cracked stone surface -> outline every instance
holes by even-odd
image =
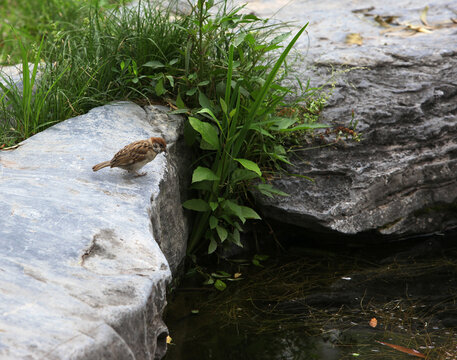
[[[296,47],[303,60],[295,65],[295,73],[304,81],[310,77],[312,86],[323,84],[330,79],[331,72],[352,69],[337,76],[334,90],[320,121],[334,126],[349,126],[353,109],[358,124],[356,131],[362,133],[362,142],[348,142],[335,147],[324,147],[296,152],[288,172],[312,177],[314,182],[292,176],[284,176],[273,184],[293,196],[270,199],[256,194],[257,201],[265,216],[307,228],[351,234],[367,232],[401,237],[416,234],[447,231],[457,227],[457,26],[457,7],[454,1],[442,0],[424,2],[416,0],[357,1],[349,0],[338,1],[326,0],[319,1],[251,0],[246,8],[261,16],[294,22],[298,26],[309,21],[308,34],[300,39]],[[347,35],[357,33],[362,39],[362,45],[346,43]],[[394,21],[384,26],[375,20],[378,16],[387,19],[394,15]],[[426,4],[428,8],[425,19],[429,28],[420,20]],[[408,30],[407,26],[420,27],[420,32]]]
[[[153,359],[162,357],[166,350],[167,328],[161,318],[166,302],[166,286],[185,251],[187,229],[180,202],[179,174],[176,169],[176,146],[181,126],[180,118],[166,115],[163,108],[157,107],[144,109],[132,103],[122,102],[93,109],[88,114],[64,121],[26,140],[15,150],[0,152],[0,245],[3,250],[0,259],[0,359]],[[111,158],[118,149],[131,142],[152,136],[163,136],[169,144],[169,155],[161,154],[143,168],[148,174],[142,177],[133,177],[123,170],[106,168],[95,173],[91,169],[92,165]],[[165,231],[168,218],[175,231]],[[162,126],[165,119],[168,127]]]

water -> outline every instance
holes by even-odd
[[[184,279],[169,305],[166,320],[173,342],[169,347],[167,360],[221,359],[266,359],[329,359],[410,359],[415,358],[402,351],[418,351],[429,359],[457,359],[457,269],[457,245],[450,236],[406,241],[392,245],[347,247],[328,244],[322,247],[293,245],[279,256],[266,261],[263,268],[254,266],[249,260],[233,263],[231,273],[240,272],[242,280],[229,282],[226,291],[220,292],[202,284],[202,278],[194,277]],[[379,342],[402,346],[401,351]],[[377,327],[369,326],[372,318],[377,320]]]

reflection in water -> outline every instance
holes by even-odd
[[[169,346],[167,360],[225,359],[353,359],[359,355],[364,359],[412,359],[410,355],[379,343],[379,341],[396,345],[401,349],[414,349],[432,359],[456,359],[457,340],[454,334],[457,327],[457,247],[451,243],[437,249],[433,258],[424,241],[415,252],[410,243],[404,243],[389,253],[384,249],[365,248],[354,255],[354,250],[333,248],[333,252],[310,248],[292,248],[285,255],[267,262],[263,269],[238,263],[234,272],[242,272],[244,280],[234,282],[223,292],[201,287],[201,280],[185,280],[168,307],[167,323],[174,345]],[[372,318],[377,319],[375,328],[369,325]]]

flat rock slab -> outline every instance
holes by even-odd
[[[308,36],[302,36],[296,46],[303,60],[295,64],[295,73],[305,82],[310,77],[312,87],[334,81],[334,89],[320,120],[335,129],[339,126],[349,127],[354,113],[355,130],[362,134],[362,142],[342,141],[336,146],[328,146],[335,138],[326,138],[321,142],[304,145],[305,150],[296,152],[288,172],[313,178],[314,182],[293,176],[286,176],[274,182],[277,187],[289,193],[291,197],[270,199],[256,194],[257,200],[266,216],[307,228],[351,234],[367,232],[396,236],[406,236],[423,233],[446,231],[457,227],[457,34],[457,6],[454,1],[440,0],[427,2],[406,0],[368,1],[333,0],[311,1],[254,0],[249,2],[248,9],[263,17],[272,17],[302,25],[309,21]]]
[[[91,168],[94,164],[109,159],[123,146],[133,141],[154,136],[165,136],[173,150],[174,135],[158,132],[149,112],[134,104],[124,102],[93,109],[88,114],[67,120],[25,141],[15,150],[0,152],[0,245],[3,250],[0,259],[0,359],[151,359],[162,356],[166,349],[167,329],[160,318],[166,302],[166,285],[171,277],[170,265],[156,242],[158,234],[151,226],[151,218],[155,218],[160,208],[151,204],[151,200],[159,199],[164,180],[174,173],[171,159],[161,154],[143,169],[149,173],[142,177],[134,177],[119,169],[105,169],[94,173]],[[178,129],[177,118],[170,118],[158,109],[154,109]]]

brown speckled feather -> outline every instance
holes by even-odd
[[[166,143],[164,139],[156,137],[151,137],[151,138],[134,142],[126,146],[116,153],[110,161],[106,161],[93,166],[93,171],[97,171],[105,167],[118,167],[127,170],[127,171],[137,173],[137,175],[145,175],[145,173],[139,174],[136,172],[146,164],[154,159],[156,155],[162,152],[166,152]]]
[[[149,153],[153,151],[152,143],[146,140],[141,140],[132,143],[126,146],[116,153],[113,158],[110,162],[110,167],[116,167],[127,166],[139,162],[141,162],[147,159]],[[153,158],[156,156],[154,154]]]

